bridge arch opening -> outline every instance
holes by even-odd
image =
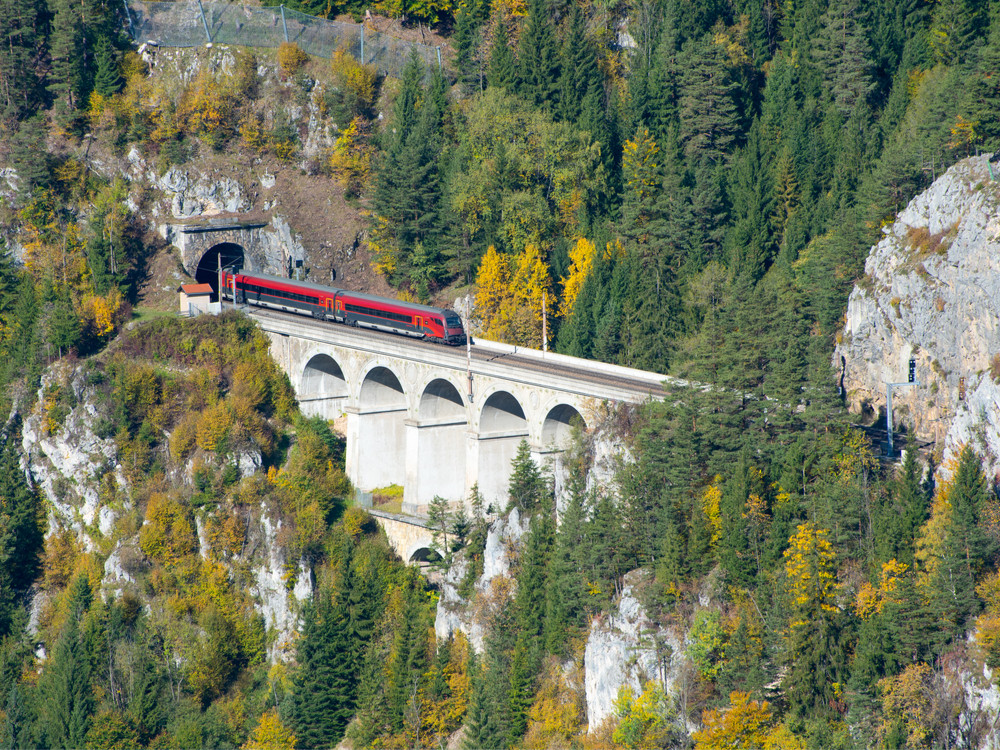
[[[521,441],[528,438],[528,425],[523,408],[512,394],[504,391],[496,391],[487,398],[480,415],[478,484],[484,500],[498,509],[507,505],[511,465]]]
[[[420,547],[413,552],[410,556],[408,563],[434,563],[439,562],[443,559],[437,550],[430,547]]]
[[[244,248],[239,244],[228,242],[223,242],[213,246],[203,254],[196,268],[195,277],[196,282],[210,284],[217,296],[218,292],[218,271],[220,260],[223,268],[234,263],[242,267],[245,263]]]
[[[341,415],[348,396],[348,387],[346,378],[339,364],[327,354],[317,354],[310,359],[303,370],[299,391],[299,401],[302,411],[310,416],[321,416],[327,419],[333,419]]]
[[[385,366],[377,366],[368,372],[361,385],[359,393],[358,427],[359,445],[358,485],[361,490],[368,491],[393,485],[404,485],[406,474],[406,400],[403,388],[397,376]]]
[[[542,445],[546,448],[554,450],[564,450],[570,446],[573,436],[574,429],[586,429],[586,424],[582,416],[576,408],[566,404],[561,404],[552,408],[548,413],[543,423],[542,432]]]
[[[419,506],[429,505],[436,495],[455,501],[463,500],[465,492],[468,419],[465,402],[455,385],[445,379],[434,379],[426,386],[420,398],[415,429],[417,434],[416,476],[408,476],[408,484],[416,487],[415,504]]]

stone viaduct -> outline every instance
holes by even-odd
[[[575,424],[584,429],[593,424],[599,406],[606,401],[637,403],[665,395],[665,376],[477,339],[469,361],[466,350],[430,344],[402,336],[320,322],[305,317],[252,308],[247,310],[270,338],[272,355],[290,377],[304,413],[346,421],[348,475],[355,487],[364,492],[393,485],[403,485],[403,513],[422,514],[436,494],[452,502],[465,501],[476,483],[487,503],[505,506],[511,462],[521,441],[526,440],[538,465],[550,465],[558,473],[559,458],[571,439]]]

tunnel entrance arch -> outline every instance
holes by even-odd
[[[208,283],[212,288],[214,293],[213,302],[218,300],[218,272],[219,262],[224,267],[235,263],[241,267],[245,265],[245,252],[243,246],[230,242],[224,242],[214,245],[202,255],[195,272],[195,279],[197,283]]]

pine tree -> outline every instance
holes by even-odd
[[[517,62],[509,45],[508,28],[503,18],[499,18],[496,23],[491,46],[491,51],[487,73],[487,79],[490,87],[504,88],[512,91],[517,81]]]
[[[299,666],[293,685],[292,724],[300,747],[307,748],[336,745],[340,740],[354,712],[357,685],[352,673],[350,644],[348,640],[348,617],[342,606],[333,602],[327,594],[321,593],[318,601],[309,605],[306,609],[301,639],[298,644],[297,659]]]
[[[527,20],[519,41],[517,90],[519,94],[539,107],[550,112],[556,108],[559,88],[560,73],[559,64],[559,50],[554,30],[548,14],[546,0],[529,0]]]
[[[85,574],[80,574],[71,585],[68,620],[54,647],[51,662],[40,679],[38,689],[41,697],[39,729],[41,733],[41,745],[58,748],[82,748],[96,706],[90,681],[91,669],[80,625],[90,606],[93,596]]]
[[[118,62],[115,56],[115,52],[108,38],[102,35],[98,38],[96,48],[96,71],[94,79],[94,91],[101,96],[106,98],[118,93],[122,88],[124,83],[119,68]]]

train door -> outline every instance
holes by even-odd
[[[422,332],[423,320],[421,316],[413,316],[413,323],[418,333]]]

